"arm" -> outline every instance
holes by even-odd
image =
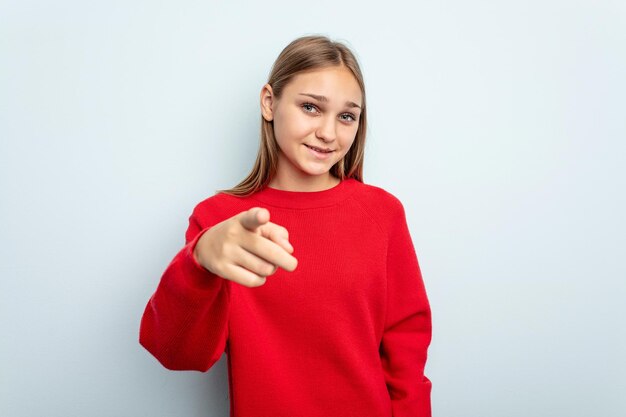
[[[228,336],[228,320],[229,314],[231,282],[211,272],[200,265],[193,254],[197,241],[210,227],[201,227],[195,211],[189,218],[189,225],[186,235],[186,244],[175,256],[164,272],[156,290],[148,302],[141,321],[139,342],[165,367],[172,370],[191,370],[206,371],[219,360],[226,347]]]
[[[423,374],[427,357],[427,350],[431,340],[431,312],[420,269],[406,221],[404,209],[400,201],[396,200],[398,205],[390,231],[387,258],[387,292],[388,298],[384,332],[380,348],[381,360],[387,386],[391,400],[393,417],[431,417],[431,404],[430,399],[431,381]]]

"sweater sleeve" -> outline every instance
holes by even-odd
[[[156,290],[149,300],[141,320],[139,342],[146,349],[165,367],[172,370],[189,370],[206,371],[221,358],[222,354],[227,348],[231,281],[214,274],[199,264],[192,253],[199,239],[211,226],[202,227],[195,210],[189,219],[185,246],[176,254],[163,273]]]
[[[431,311],[419,265],[407,224],[404,209],[401,202],[396,199],[396,210],[390,231],[387,258],[387,310],[384,330],[380,347],[381,360],[387,387],[391,398],[393,417],[431,417],[431,381],[423,374],[427,358],[427,350],[431,340]]]

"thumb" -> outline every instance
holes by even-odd
[[[245,211],[240,221],[243,227],[251,231],[255,231],[260,226],[268,222],[270,217],[270,213],[267,209],[259,207],[254,207],[246,211]]]

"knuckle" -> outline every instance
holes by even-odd
[[[265,278],[263,277],[254,277],[256,278],[251,278],[248,282],[248,287],[253,288],[258,287],[264,284],[265,282]]]
[[[229,225],[229,227],[226,227],[224,232],[227,239],[233,239],[237,236],[238,232],[237,227],[236,229],[235,225]]]
[[[259,275],[267,276],[272,275],[274,272],[274,266],[270,264],[263,264],[261,268],[260,269],[261,274]]]
[[[224,268],[222,262],[218,261],[216,262],[214,262],[211,266],[211,268],[215,274],[222,276],[224,276]]]

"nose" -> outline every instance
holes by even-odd
[[[321,139],[325,142],[333,142],[336,138],[336,122],[333,117],[321,117],[321,123],[316,132],[316,136]]]

